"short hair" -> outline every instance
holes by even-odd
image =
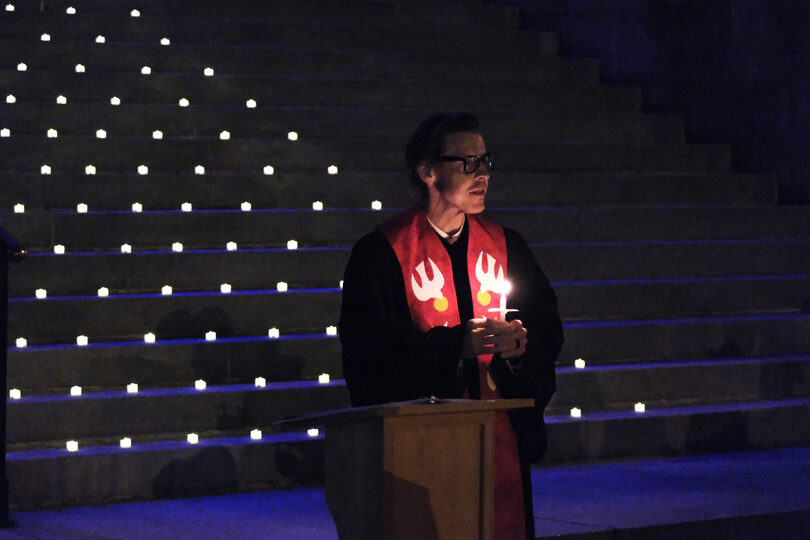
[[[417,189],[423,202],[428,199],[428,190],[427,186],[420,177],[417,170],[420,163],[443,154],[446,135],[462,132],[480,133],[479,122],[475,116],[466,112],[460,112],[452,113],[444,112],[431,115],[420,123],[411,135],[406,146],[405,155],[406,166],[409,178]]]

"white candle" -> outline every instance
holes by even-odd
[[[280,332],[278,328],[273,327],[268,330],[268,337],[272,339],[276,339],[280,337]]]
[[[79,203],[76,208],[78,214],[79,213],[87,213],[88,211],[88,205],[84,203]]]
[[[309,428],[307,431],[307,435],[310,437],[318,437],[319,433],[319,430],[316,428]]]
[[[90,164],[85,167],[85,174],[88,175],[95,175],[96,173],[96,168],[94,165]]]
[[[15,6],[12,4],[7,4],[5,7],[6,11],[11,12],[15,11]]]
[[[278,282],[277,285],[277,291],[280,292],[286,292],[288,289],[288,284],[285,282]]]
[[[574,362],[574,365],[576,369],[583,369],[587,366],[585,360],[581,358],[577,358]]]
[[[183,244],[179,242],[174,242],[171,247],[172,251],[175,252],[182,252],[183,250]]]
[[[17,70],[22,72],[27,71],[27,65],[24,63],[19,63],[17,66]]]
[[[57,104],[63,105],[67,104],[67,99],[65,96],[61,95],[58,95],[56,99]]]
[[[181,98],[178,102],[179,106],[182,107],[187,107],[190,105],[190,101],[186,98]]]
[[[35,290],[35,297],[38,299],[43,299],[47,298],[47,290],[45,289],[40,288]]]
[[[258,376],[260,377],[256,377],[254,382],[255,386],[255,387],[259,387],[261,388],[266,387],[266,380],[264,377]]]
[[[56,129],[51,128],[47,130],[46,134],[47,138],[56,138],[58,137],[58,133]]]
[[[171,43],[170,39],[165,37],[160,40],[160,44],[163,46],[169,46]]]
[[[110,104],[114,106],[118,106],[122,103],[121,102],[120,98],[113,96],[110,100]]]
[[[226,250],[229,251],[236,251],[238,248],[238,246],[236,242],[231,241],[226,244]]]
[[[52,171],[51,167],[48,165],[42,165],[40,170],[42,175],[50,175]]]
[[[298,139],[298,133],[294,131],[290,131],[289,133],[288,131],[288,140],[293,141],[297,141]]]
[[[214,75],[214,69],[210,67],[205,67],[207,68],[204,68],[203,72],[205,76],[210,77]]]
[[[338,173],[338,167],[335,165],[330,165],[327,169],[328,174],[331,175],[337,175]]]
[[[11,136],[11,132],[10,129],[6,128],[2,128],[1,130],[0,128],[0,137],[7,138]]]
[[[253,99],[248,99],[246,102],[246,107],[249,108],[256,108],[257,104],[257,102]]]
[[[641,402],[639,402],[635,404],[634,409],[636,413],[644,413],[646,409],[645,404]]]
[[[144,335],[144,342],[150,344],[152,344],[156,342],[156,336],[154,333],[150,332],[145,334]]]
[[[250,438],[253,440],[261,440],[262,438],[262,431],[258,429],[252,429],[250,433]]]
[[[575,407],[571,409],[570,413],[571,417],[576,418],[580,418],[582,414],[582,413],[581,409]]]
[[[21,393],[20,389],[12,388],[9,392],[10,399],[17,400],[21,399]]]
[[[107,134],[106,130],[102,129],[98,129],[96,132],[96,137],[99,139],[106,139],[107,135]]]
[[[252,210],[252,205],[249,201],[245,201],[241,203],[240,208],[243,212],[248,212]]]
[[[25,211],[25,207],[23,204],[19,203],[14,205],[14,213],[24,213]]]
[[[41,41],[45,42],[49,42],[51,39],[51,38],[50,34],[44,33],[41,36]]]
[[[199,440],[199,438],[198,434],[194,433],[190,433],[188,434],[187,435],[187,442],[190,444],[198,444]]]
[[[161,294],[165,296],[170,296],[173,292],[173,288],[169,285],[164,285],[161,290]]]
[[[109,295],[109,289],[106,287],[100,287],[97,291],[97,296],[100,297],[108,297]]]
[[[129,244],[124,243],[126,244],[122,244],[120,248],[121,253],[131,253],[132,249],[132,246]]]
[[[219,135],[220,140],[230,140],[230,138],[231,136],[229,131],[225,130],[223,130]]]
[[[76,337],[76,342],[78,346],[87,346],[89,342],[88,337],[84,335],[80,335]]]
[[[266,165],[263,169],[264,176],[265,175],[273,175],[274,173],[274,167],[270,165]]]
[[[76,14],[76,10],[73,6],[66,8],[66,12],[68,15],[72,15]]]
[[[215,331],[208,331],[205,335],[205,340],[208,341],[214,341],[217,339],[217,335]]]
[[[143,66],[141,69],[141,74],[143,75],[147,75],[151,74],[151,67],[149,66]]]
[[[196,165],[194,169],[195,176],[196,175],[203,175],[205,174],[205,170],[204,166],[200,165]]]
[[[80,386],[72,386],[70,389],[70,395],[76,397],[78,397],[82,395],[82,387]]]
[[[132,444],[132,440],[128,437],[123,437],[125,438],[120,439],[120,446],[122,449],[126,449],[131,448]]]
[[[371,206],[372,209],[378,211],[382,209],[382,203],[378,200],[374,200],[376,201],[372,201]]]
[[[207,385],[206,381],[202,380],[203,379],[199,379],[195,381],[195,389],[200,391],[206,389]]]
[[[85,71],[85,66],[82,64],[76,64],[75,68],[75,72],[78,73],[84,73]]]
[[[322,211],[324,207],[323,202],[319,201],[314,201],[312,204],[312,209],[316,211]]]
[[[126,392],[130,394],[137,394],[139,390],[139,387],[137,383],[129,383],[126,387]]]
[[[154,130],[152,133],[152,138],[158,140],[163,139],[163,132],[160,130]]]
[[[223,283],[220,287],[220,290],[222,294],[229,294],[233,291],[231,285],[227,283]]]
[[[79,447],[78,442],[74,440],[71,440],[66,442],[66,447],[69,452],[74,452],[78,451]]]
[[[133,9],[130,13],[131,16],[135,18],[139,17],[140,15],[140,14],[139,10],[135,9]]]
[[[55,245],[54,246],[54,253],[60,255],[65,253],[65,246],[61,244],[57,244]]]
[[[344,286],[344,280],[340,280],[339,285],[339,286],[342,290]]]
[[[337,334],[337,328],[334,326],[330,326],[326,327],[326,334],[330,336],[336,336]]]
[[[290,250],[294,250],[298,249],[298,244],[296,240],[289,240],[287,243],[287,249]]]
[[[26,348],[27,346],[27,339],[23,337],[20,337],[16,339],[16,347],[19,348]]]
[[[193,205],[189,202],[185,202],[181,204],[181,211],[184,212],[191,212],[193,209]]]
[[[141,213],[143,210],[143,206],[140,202],[136,202],[131,205],[131,208],[132,212],[137,213]]]
[[[102,35],[98,35],[95,39],[95,42],[98,44],[103,44],[106,42],[106,38]]]
[[[330,382],[330,375],[326,373],[324,373],[319,375],[318,380],[319,384],[329,384]]]
[[[16,102],[16,97],[12,94],[8,94],[6,97],[6,103],[8,104],[12,104]]]

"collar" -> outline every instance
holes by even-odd
[[[466,214],[464,220],[464,221],[459,229],[452,235],[448,234],[437,227],[429,218],[430,217],[425,216],[431,226],[441,238],[447,241],[452,244],[460,237],[466,223]]]

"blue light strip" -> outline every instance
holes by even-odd
[[[794,319],[799,320],[810,319],[810,313],[791,312],[789,313],[732,316],[712,317],[697,318],[699,317],[668,319],[628,320],[594,321],[574,322],[563,322],[563,326],[567,328],[594,327],[610,327],[655,325],[662,324],[690,324],[712,322],[746,322],[762,320],[787,320]]]
[[[557,374],[564,374],[594,372],[629,371],[651,369],[693,367],[724,366],[735,364],[753,365],[760,364],[770,364],[788,362],[810,362],[810,355],[792,355],[769,357],[745,357],[680,360],[666,360],[614,363],[600,363],[586,364],[586,368],[576,368],[568,364],[562,366],[557,365],[555,370]]]

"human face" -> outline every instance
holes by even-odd
[[[428,186],[430,213],[449,216],[481,213],[485,208],[485,198],[490,176],[487,167],[481,162],[477,171],[468,174],[463,172],[463,163],[459,161],[439,162],[432,162],[426,170],[429,174],[424,179]],[[487,152],[483,138],[479,133],[459,132],[445,136],[443,155],[458,156],[481,155]]]

